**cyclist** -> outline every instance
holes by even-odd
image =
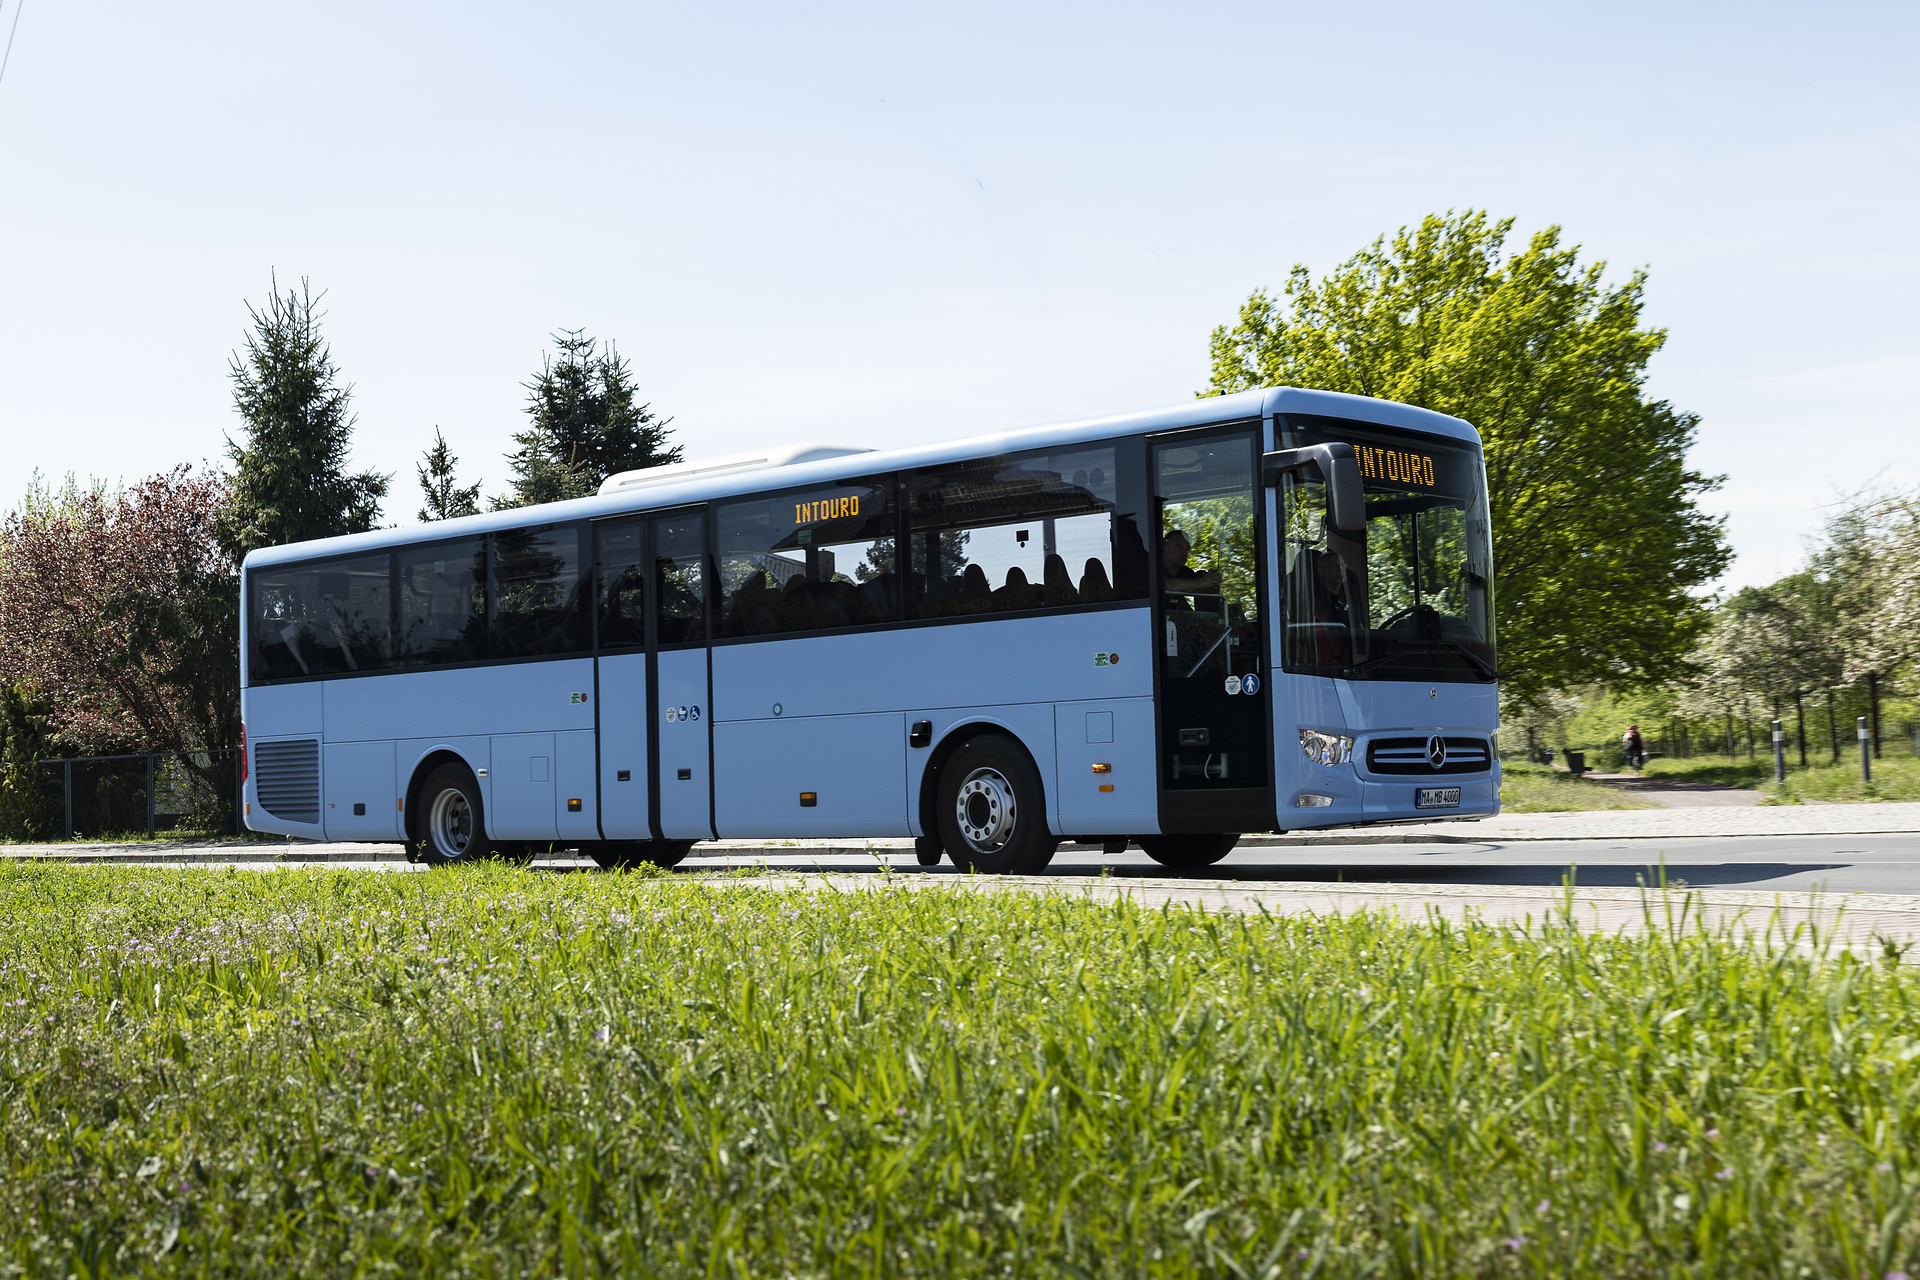
[[[1638,773],[1646,764],[1647,756],[1644,741],[1637,725],[1630,725],[1623,737],[1623,744],[1628,765]]]

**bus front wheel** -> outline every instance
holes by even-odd
[[[480,791],[472,774],[463,764],[447,763],[435,769],[421,789],[410,852],[415,860],[433,866],[464,864],[482,861],[497,852],[494,843],[486,837]]]
[[[691,840],[617,840],[596,843],[588,847],[589,854],[601,868],[611,870],[649,865],[662,868],[672,868],[685,858],[695,842]]]
[[[937,803],[941,842],[958,868],[992,874],[1037,874],[1047,867],[1060,841],[1047,828],[1044,793],[1040,776],[1024,751],[1011,739],[999,734],[985,734],[965,741],[949,759],[941,775]]]
[[[1226,856],[1237,844],[1239,834],[1181,834],[1183,835],[1138,836],[1136,841],[1144,852],[1159,863],[1170,868],[1191,869],[1212,865]]]

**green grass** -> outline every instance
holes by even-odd
[[[655,876],[541,876],[490,869],[434,874],[162,872],[37,867],[0,870],[8,928],[0,972],[0,1266],[22,1275],[1297,1276],[1883,1276],[1920,1256],[1920,973],[1682,927],[1631,940],[1572,930],[1220,916],[938,888],[839,893]]]
[[[1650,776],[1761,789],[1771,802],[1791,804],[1812,800],[1832,802],[1920,801],[1920,759],[1909,755],[1887,757],[1873,763],[1873,782],[1869,787],[1861,784],[1857,754],[1845,756],[1840,764],[1816,764],[1803,770],[1796,764],[1797,753],[1790,751],[1788,776],[1785,784],[1775,784],[1771,760],[1753,762],[1697,759],[1651,761],[1646,772]]]
[[[1661,807],[1654,803],[1641,799],[1608,784],[1574,776],[1566,771],[1532,763],[1510,762],[1502,765],[1501,803],[1503,812],[1514,813],[1644,809]]]

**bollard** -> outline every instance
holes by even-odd
[[[1785,739],[1784,729],[1780,720],[1776,719],[1771,722],[1771,734],[1774,752],[1775,772],[1775,781],[1782,784],[1786,778]]]
[[[1857,733],[1859,742],[1861,777],[1864,785],[1871,785],[1871,735],[1868,718],[1864,716],[1857,718]]]

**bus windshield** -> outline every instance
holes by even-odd
[[[1354,446],[1363,478],[1367,520],[1363,534],[1342,535],[1326,522],[1325,484],[1309,472],[1283,477],[1281,537],[1286,577],[1287,620],[1283,633],[1283,665],[1290,671],[1351,679],[1491,682],[1495,677],[1489,514],[1480,450],[1470,444],[1331,417],[1288,415],[1283,419],[1283,447],[1339,442]]]

